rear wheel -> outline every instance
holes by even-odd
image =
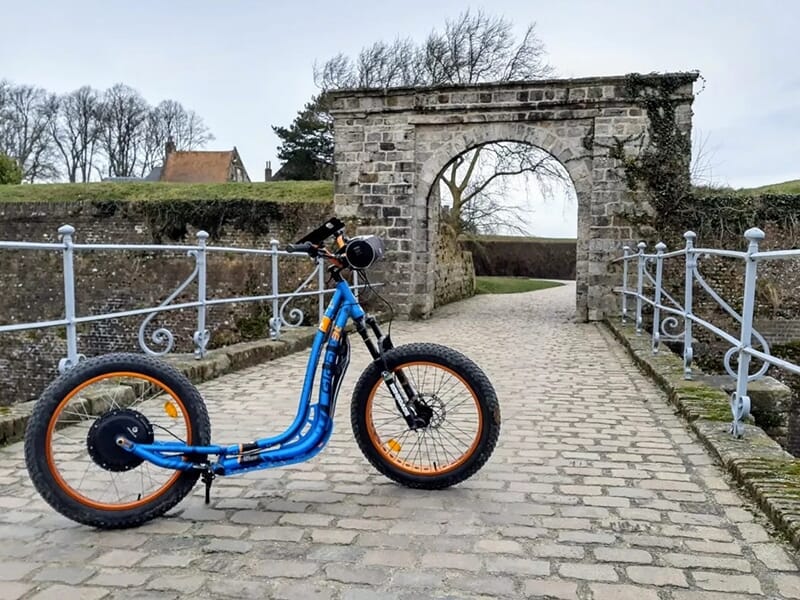
[[[485,374],[467,357],[447,347],[431,344],[409,344],[389,351],[385,356],[385,366],[397,376],[401,371],[419,395],[410,403],[425,425],[415,430],[409,427],[383,380],[384,360],[376,360],[363,373],[355,389],[351,409],[351,422],[356,440],[365,456],[381,473],[406,486],[427,489],[445,488],[465,480],[481,468],[493,452],[500,431],[500,413],[495,391]]]
[[[159,441],[179,441],[196,445],[207,445],[210,441],[210,426],[206,408],[196,388],[179,371],[164,363],[139,354],[112,354],[83,361],[51,384],[36,404],[27,428],[25,439],[25,455],[28,471],[35,486],[44,499],[58,512],[75,521],[100,528],[121,528],[135,526],[163,514],[187,495],[199,477],[199,472],[163,469],[139,458],[115,444],[119,434],[141,444]]]

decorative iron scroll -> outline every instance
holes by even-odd
[[[277,316],[282,326],[293,327],[299,327],[303,322],[305,314],[301,309],[296,307],[290,309],[287,318],[285,312],[288,304],[297,299],[299,294],[313,279],[322,267],[322,263],[317,261],[316,267],[306,279],[294,290],[290,296],[286,298],[280,306],[279,312]]]
[[[169,353],[174,346],[174,335],[170,330],[164,327],[159,328],[152,332],[151,337],[152,342],[163,347],[161,350],[155,350],[149,347],[146,340],[146,329],[152,320],[160,311],[156,310],[144,319],[139,328],[138,337],[140,348],[147,354],[151,356],[163,356]],[[166,307],[186,289],[197,277],[199,268],[196,262],[195,267],[192,272],[167,299],[164,300],[157,308]],[[197,252],[192,250],[187,253],[187,256],[196,257]],[[208,331],[206,331],[206,344],[209,336]]]

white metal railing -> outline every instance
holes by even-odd
[[[767,342],[753,327],[756,298],[757,265],[762,261],[800,258],[800,250],[759,251],[759,244],[765,237],[764,231],[753,227],[743,234],[748,244],[746,251],[738,251],[695,247],[696,234],[690,230],[684,234],[685,248],[668,253],[666,245],[660,242],[655,246],[655,253],[645,253],[646,244],[640,241],[635,252],[628,246],[623,247],[623,257],[613,260],[623,264],[623,286],[614,290],[622,295],[622,321],[626,323],[629,315],[629,299],[635,299],[635,324],[637,334],[643,334],[643,305],[652,306],[652,352],[657,353],[662,340],[683,340],[684,378],[692,379],[693,341],[693,325],[700,325],[732,345],[724,357],[724,368],[736,381],[736,387],[730,399],[732,415],[731,433],[738,437],[742,436],[744,429],[741,421],[750,414],[750,399],[748,395],[748,383],[762,377],[772,365],[800,375],[800,366],[771,355]],[[699,259],[711,256],[738,259],[744,262],[744,280],[742,309],[741,314],[732,308],[705,280],[699,270]],[[738,333],[729,333],[693,313],[693,291],[695,282],[729,315],[740,324]],[[685,268],[683,305],[668,293],[663,286],[664,261],[684,256]],[[751,357],[763,362],[755,373],[750,372]],[[629,285],[631,267],[636,269],[635,289]],[[731,364],[734,354],[737,358],[736,368]],[[645,292],[645,286],[652,291],[652,297]],[[655,273],[651,273],[651,265],[655,265]],[[678,330],[682,319],[683,331]],[[754,348],[754,340],[761,349]]]
[[[325,294],[333,294],[334,288],[325,288],[325,271],[322,259],[316,259],[314,268],[300,286],[290,293],[279,293],[279,257],[292,257],[309,260],[307,254],[279,251],[279,240],[271,239],[269,249],[262,249],[208,246],[207,242],[209,235],[205,230],[197,232],[197,245],[115,244],[79,244],[74,241],[75,229],[67,224],[58,229],[60,243],[0,241],[0,250],[56,251],[62,253],[64,300],[64,318],[55,320],[0,325],[0,333],[57,327],[65,327],[67,355],[59,361],[58,369],[62,373],[77,364],[83,355],[79,353],[77,328],[79,324],[135,316],[146,315],[138,330],[139,347],[148,355],[163,356],[174,348],[175,336],[166,328],[160,327],[151,334],[152,343],[159,345],[160,349],[151,349],[146,339],[146,329],[152,319],[159,313],[178,310],[196,309],[196,328],[192,336],[195,358],[205,357],[210,336],[206,321],[208,307],[225,304],[251,302],[269,302],[273,313],[269,320],[270,338],[279,340],[282,327],[296,327],[302,324],[305,314],[298,308],[291,308],[286,316],[287,305],[297,297],[317,296],[319,316],[321,320],[325,306]],[[182,253],[194,260],[194,270],[159,306],[83,316],[76,314],[76,281],[74,263],[76,253],[96,251],[133,251],[163,253]],[[226,298],[207,298],[207,259],[209,255],[224,253],[248,254],[268,258],[271,264],[271,293],[266,295],[241,296]],[[196,300],[172,304],[192,282],[196,282]],[[356,297],[363,286],[359,284],[357,271],[353,271],[352,286]],[[302,291],[316,278],[317,290]]]

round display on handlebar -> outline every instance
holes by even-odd
[[[345,257],[351,268],[358,269],[366,269],[383,257],[384,251],[384,246],[382,240],[376,236],[372,235],[353,237],[348,241],[344,251]]]

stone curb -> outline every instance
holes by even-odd
[[[240,343],[209,351],[205,358],[197,360],[190,354],[168,356],[165,360],[175,367],[196,384],[236,371],[275,359],[310,347],[316,331],[316,327],[300,327],[282,331],[281,341],[263,340]],[[36,401],[29,401],[0,409],[0,447],[23,439],[26,427]]]
[[[260,340],[239,343],[209,351],[204,359],[196,360],[192,354],[174,355],[167,357],[167,361],[185,375],[195,384],[212,379],[228,373],[273,360],[310,347],[316,332],[316,327],[298,327],[281,331],[281,340]]]
[[[701,381],[687,381],[683,379],[683,360],[668,350],[652,355],[649,336],[637,336],[631,323],[626,325],[607,319],[606,326],[628,351],[637,365],[667,393],[669,400],[688,421],[691,428],[753,498],[774,524],[791,542],[796,548],[800,549],[800,462],[786,452],[760,428],[754,425],[746,425],[744,439],[734,439],[728,432],[728,424],[731,420],[728,394]],[[699,369],[693,366],[693,371],[699,374]]]

